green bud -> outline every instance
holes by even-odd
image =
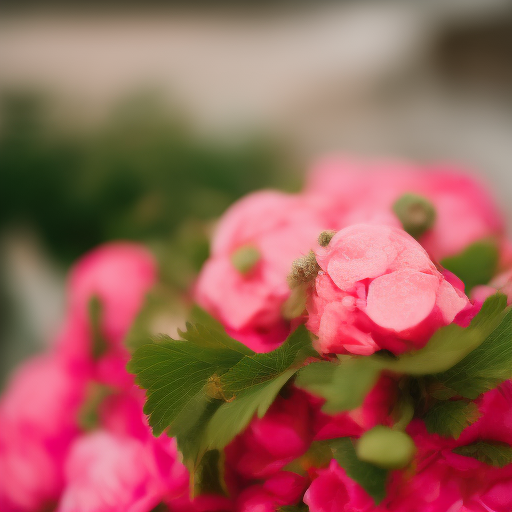
[[[307,255],[297,259],[293,263],[291,272],[288,276],[288,284],[292,289],[304,283],[307,283],[315,279],[320,269],[313,251],[310,251]]]
[[[320,246],[324,247],[328,246],[328,245],[333,237],[336,233],[336,232],[337,231],[327,230],[321,233],[318,238],[318,242]]]
[[[242,275],[246,275],[253,269],[260,259],[261,255],[259,251],[256,247],[250,245],[246,245],[237,249],[231,256],[231,261],[233,265]]]
[[[298,317],[302,315],[306,307],[307,295],[307,284],[300,284],[293,289],[289,297],[284,303],[282,307],[281,312],[284,318],[288,320],[291,320]]]
[[[411,193],[406,193],[399,198],[393,205],[393,210],[401,222],[405,231],[415,238],[419,237],[434,225],[436,218],[436,212],[434,207],[430,201],[423,196]]]
[[[400,469],[405,467],[410,463],[414,456],[416,451],[416,447],[411,437],[402,431],[393,429],[380,425],[364,433],[359,440],[356,447],[356,452],[359,459],[385,469]]]

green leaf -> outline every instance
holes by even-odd
[[[378,379],[380,369],[366,358],[355,358],[345,358],[339,362],[330,362],[324,361],[312,363],[300,370],[295,381],[295,385],[327,400],[321,409],[325,412],[331,414],[354,409],[361,405],[365,397]]]
[[[311,340],[309,333],[304,326],[300,326],[289,337],[285,343],[272,352],[247,355],[220,377],[220,388],[227,401],[213,414],[205,432],[203,443],[206,449],[222,449],[239,433],[246,427],[255,413],[260,417],[264,415],[275,399],[280,390],[299,369],[307,357],[312,354]]]
[[[263,416],[271,405],[282,388],[301,366],[312,351],[309,334],[304,326],[299,327],[276,351],[264,354],[257,354],[219,330],[198,324],[187,324],[187,331],[180,334],[185,341],[174,340],[164,337],[152,344],[141,346],[133,355],[128,367],[129,371],[135,374],[138,383],[147,390],[147,400],[144,410],[149,416],[149,421],[155,435],[159,435],[167,428],[170,435],[176,436],[179,449],[183,454],[185,463],[193,475],[201,466],[201,459],[209,451],[223,448],[248,425],[254,415]]]
[[[496,293],[485,301],[480,311],[466,329],[455,324],[451,324],[436,331],[425,347],[419,350],[406,353],[396,359],[377,354],[368,358],[380,368],[400,373],[415,375],[425,375],[447,371],[462,360],[478,347],[494,343],[492,340],[497,337],[503,345],[508,343],[511,347],[509,310],[506,309],[507,303],[507,297],[500,293]],[[456,389],[448,382],[443,382],[449,387]]]
[[[253,354],[243,358],[221,378],[222,389],[226,396],[236,395],[247,389],[276,378],[295,364],[298,371],[307,356],[319,356],[312,348],[310,334],[302,324],[289,336],[288,341],[272,352]]]
[[[453,449],[453,452],[461,455],[474,458],[489,465],[500,468],[512,463],[512,447],[505,443],[491,442],[477,442],[472,444]]]
[[[495,241],[491,239],[476,241],[458,255],[446,258],[441,261],[441,265],[459,277],[464,282],[467,295],[475,285],[488,284],[496,272],[499,258],[499,253],[497,245]]]
[[[153,343],[153,337],[158,334],[155,330],[160,322],[155,322],[155,320],[168,318],[172,321],[173,317],[184,317],[186,309],[181,301],[167,288],[157,284],[145,297],[144,302],[124,341],[125,347],[132,353],[141,346],[146,344]]]
[[[388,471],[367,462],[364,462],[358,459],[354,445],[350,438],[342,438],[331,441],[331,446],[334,451],[334,457],[337,461],[345,470],[348,476],[360,484],[373,499],[377,506],[384,498],[386,494],[386,484]]]
[[[448,400],[457,396],[457,392],[447,387],[440,382],[433,379],[434,378],[430,378],[425,382],[427,382],[426,389],[427,393],[432,397],[438,400]]]
[[[293,375],[297,371],[294,369],[289,369],[278,376],[268,381],[259,383],[245,389],[238,394],[233,401],[222,404],[219,408],[212,416],[206,428],[204,437],[202,441],[203,445],[203,449],[222,449],[238,434],[245,429],[256,412],[261,419],[272,404],[280,390]]]
[[[446,437],[451,437],[458,439],[463,430],[477,420],[480,416],[479,410],[476,404],[472,402],[468,403],[462,400],[450,401],[439,402],[429,409],[424,419],[427,429],[431,433],[436,433]]]
[[[460,396],[472,399],[476,398],[481,394],[496,387],[502,382],[512,377],[512,309],[508,308],[506,314],[496,329],[486,338],[484,342],[453,367],[442,373],[435,375],[436,379],[446,386],[456,391]]]
[[[204,454],[193,475],[193,481],[191,486],[194,491],[194,495],[208,494],[227,495],[227,490],[224,478],[224,453],[217,450],[210,450]]]
[[[193,326],[189,324],[186,332],[181,335],[188,341],[179,341],[163,336],[155,343],[141,346],[133,355],[128,365],[128,371],[134,374],[139,385],[147,390],[147,400],[143,411],[149,415],[149,421],[155,435],[159,435],[169,426],[173,433],[173,423],[181,413],[186,414],[191,404],[197,402],[198,396],[212,375],[220,375],[236,364],[247,354],[253,353],[248,348],[223,334],[199,325]]]

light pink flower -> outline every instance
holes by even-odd
[[[96,379],[111,385],[131,386],[133,377],[127,373],[125,368],[129,355],[122,343],[142,305],[146,294],[155,283],[157,271],[154,259],[144,247],[134,243],[118,242],[101,246],[85,255],[74,267],[71,272],[68,285],[68,310],[64,327],[57,344],[59,350],[77,367],[94,364]],[[89,303],[93,297],[99,298],[101,305],[101,336],[107,344],[107,349],[99,358],[93,359],[93,332],[91,326],[89,311]]]
[[[317,250],[316,257],[321,268],[307,306],[309,317],[307,326],[318,338],[316,346],[321,353],[349,353],[367,355],[381,349],[387,349],[396,354],[407,350],[421,348],[437,328],[453,322],[458,313],[468,306],[468,299],[461,290],[449,283],[437,269],[421,246],[401,229],[393,227],[361,224],[351,226],[340,231],[334,236],[327,247]]]
[[[436,220],[433,227],[420,237],[420,241],[434,259],[439,260],[459,253],[472,243],[484,238],[502,236],[504,229],[503,217],[495,205],[485,186],[463,169],[449,164],[438,164],[422,167],[411,163],[389,160],[362,160],[332,156],[319,161],[311,171],[305,191],[315,197],[321,197],[331,205],[331,218],[337,222],[337,230],[354,223],[366,222],[393,225],[400,225],[391,208],[396,200],[405,193],[415,193],[423,196],[431,202],[436,211]]]
[[[304,495],[304,503],[308,504],[310,512],[335,512],[339,511],[354,512],[376,512],[381,509],[377,508],[372,499],[360,485],[350,478],[334,459],[332,460],[328,468],[319,471],[318,476],[312,483]]]
[[[46,355],[33,358],[22,365],[13,377],[2,397],[0,405],[0,509],[4,512],[20,512],[37,510],[56,501],[63,486],[63,464],[70,444],[79,432],[77,418],[77,413],[85,392],[85,381],[78,375],[71,372],[62,359],[54,355]]]
[[[281,307],[290,294],[287,278],[294,260],[307,253],[313,247],[320,232],[330,227],[312,201],[303,196],[293,195],[270,191],[263,191],[249,195],[231,207],[219,222],[212,244],[211,256],[202,269],[195,292],[197,302],[225,325],[227,331],[254,350],[261,352],[271,350],[284,340],[289,332],[289,324],[282,316]],[[254,262],[243,272],[236,268],[233,261],[238,251],[251,247],[254,251]]]
[[[146,448],[145,444],[133,438],[115,436],[105,431],[98,430],[77,440],[72,447],[66,465],[66,484],[57,512],[148,512],[162,501],[165,494],[165,486],[160,478],[151,453]]]

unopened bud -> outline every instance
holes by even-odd
[[[260,259],[261,255],[259,251],[256,247],[250,245],[246,245],[237,249],[231,256],[231,261],[233,265],[242,275],[246,275],[253,269]]]
[[[285,319],[290,320],[294,319],[302,315],[306,307],[307,297],[307,285],[305,284],[298,285],[292,290],[290,295],[283,305],[281,311],[282,314]]]
[[[436,219],[436,212],[434,207],[430,201],[424,197],[420,195],[410,193],[406,193],[399,198],[393,205],[393,210],[401,222],[405,231],[416,239],[433,226]]]
[[[288,277],[288,284],[292,289],[303,283],[307,283],[316,278],[320,268],[316,260],[314,252],[310,251],[307,255],[297,259],[293,263],[291,272]]]
[[[356,447],[356,452],[359,459],[385,469],[401,469],[407,466],[412,460],[416,452],[416,447],[411,437],[402,431],[379,425],[364,433],[360,438]]]
[[[321,233],[318,238],[318,242],[320,246],[324,247],[328,246],[328,245],[333,237],[336,233],[335,231],[330,230],[326,230]]]

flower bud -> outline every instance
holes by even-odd
[[[288,284],[292,289],[303,283],[307,283],[315,279],[320,269],[313,251],[310,251],[307,255],[295,260],[292,265],[292,270],[288,277]]]
[[[256,247],[250,245],[246,245],[237,249],[231,256],[231,261],[233,265],[242,275],[246,275],[253,269],[260,259],[261,255],[259,251]]]
[[[330,230],[326,230],[328,231],[324,231],[319,235],[318,240],[318,244],[322,247],[326,247],[336,233],[336,231]]]
[[[410,193],[405,193],[393,204],[393,210],[401,222],[405,231],[416,239],[433,226],[436,219],[436,212],[431,202],[422,196]]]
[[[414,457],[416,451],[416,447],[411,437],[402,431],[379,425],[364,433],[359,440],[356,447],[357,456],[361,460],[386,469],[401,469],[408,465]]]

